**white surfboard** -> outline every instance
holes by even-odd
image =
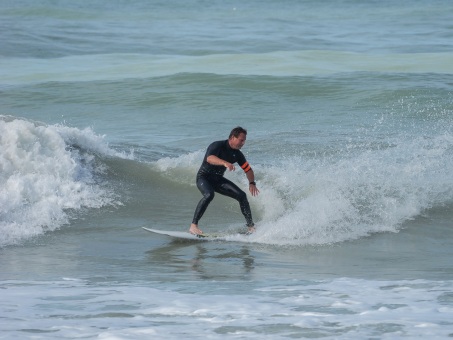
[[[175,238],[181,239],[196,240],[200,241],[203,240],[205,241],[219,239],[223,238],[224,237],[220,235],[210,234],[195,235],[188,232],[175,231],[159,230],[143,227],[142,228],[147,231],[158,234],[169,236]]]

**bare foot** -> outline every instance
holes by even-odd
[[[197,225],[193,224],[191,224],[189,231],[190,233],[195,235],[199,235],[203,234],[203,231],[200,229],[199,229]]]
[[[256,228],[252,226],[253,227],[248,227],[248,232],[246,233],[251,234],[255,232],[256,232]]]

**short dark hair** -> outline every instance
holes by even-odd
[[[231,130],[229,137],[230,138],[234,136],[234,137],[238,137],[241,133],[245,133],[243,134],[247,135],[247,130],[239,126]]]

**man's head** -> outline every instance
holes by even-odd
[[[243,128],[238,126],[231,131],[229,137],[229,144],[232,149],[237,149],[237,150],[241,149],[243,145],[244,145],[246,140],[247,130]]]

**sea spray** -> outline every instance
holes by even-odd
[[[394,140],[391,146],[384,148],[367,149],[351,154],[347,152],[324,159],[309,160],[304,162],[300,159],[294,158],[299,168],[292,166],[293,171],[283,173],[279,181],[273,180],[274,190],[280,193],[280,199],[286,208],[279,218],[272,221],[262,220],[261,227],[262,233],[257,233],[255,240],[260,242],[276,244],[327,244],[356,239],[378,232],[397,232],[406,221],[410,220],[432,208],[451,204],[453,200],[452,147],[452,136],[447,133],[432,137],[423,137]]]
[[[96,153],[106,156],[120,156],[122,155],[110,149],[100,136],[95,135],[91,129],[80,130],[59,125],[48,126],[21,119],[14,119],[0,115],[0,246],[13,244],[40,234],[48,230],[54,230],[69,222],[70,211],[76,212],[84,208],[98,208],[106,205],[117,204],[113,190],[103,183],[99,176],[105,168],[96,161]]]

